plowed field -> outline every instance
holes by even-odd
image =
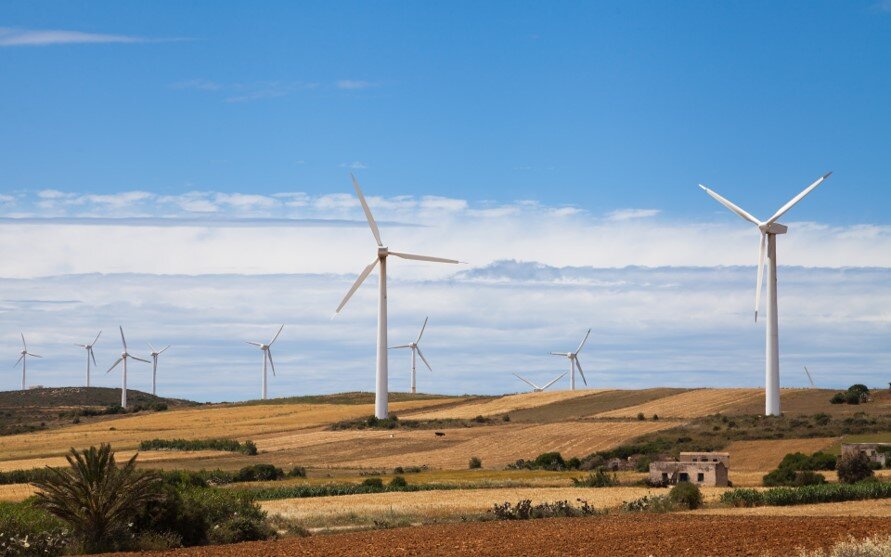
[[[891,533],[891,522],[887,518],[694,516],[693,515],[622,515],[588,518],[449,524],[350,533],[180,550],[154,554],[182,557],[192,556],[247,557],[308,556],[361,556],[365,557],[410,556],[503,556],[507,555],[570,556],[608,555],[670,557],[684,555],[734,557],[743,556],[761,557],[768,552],[776,556],[792,555],[797,547],[814,548],[825,547],[851,536],[862,538],[870,535]]]

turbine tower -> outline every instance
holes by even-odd
[[[141,362],[150,363],[149,361],[138,357],[128,353],[128,350],[126,341],[122,327],[119,326],[122,342],[123,349],[121,355],[108,370],[107,373],[110,373],[119,364],[123,363],[122,370],[122,382],[121,403],[121,407],[127,409],[127,360],[131,358]]]
[[[86,344],[74,344],[86,350],[86,387],[91,387],[91,358],[93,364],[97,365],[93,349],[93,347],[98,340],[102,331],[100,330],[93,342]]]
[[[569,372],[564,372],[559,376],[543,386],[539,386],[515,373],[512,374],[525,383],[529,385],[533,388],[533,392],[542,392],[559,380],[565,376]]]
[[[412,352],[411,355],[411,393],[416,394],[416,356],[419,356],[432,373],[432,368],[424,356],[419,347],[419,343],[426,327],[429,317],[426,317],[419,334],[414,342],[407,344],[390,347],[390,349],[399,349],[410,348]]]
[[[261,396],[262,400],[267,400],[267,363],[271,367],[274,377],[276,374],[270,348],[272,344],[276,341],[282,331],[284,324],[283,324],[273,338],[267,344],[256,342],[246,341],[246,343],[260,348],[263,353],[263,363],[261,385]]]
[[[355,177],[351,175],[354,188],[359,199],[375,240],[378,246],[375,260],[362,271],[339,305],[335,312],[336,316],[376,266],[380,266],[378,323],[375,407],[375,416],[380,419],[388,418],[388,365],[387,342],[387,257],[391,255],[405,259],[457,264],[459,261],[449,259],[411,254],[391,251],[383,245],[377,225]]]
[[[575,352],[550,352],[551,355],[563,356],[568,358],[570,363],[570,390],[575,390],[575,370],[577,369],[586,387],[588,385],[582,369],[578,356],[590,335],[591,329],[589,329]]]
[[[169,345],[159,351],[154,348],[151,343],[148,343],[151,351],[152,365],[153,363],[152,372],[152,395],[156,395],[156,378],[158,363],[158,357],[166,351],[171,346]]]
[[[767,265],[767,296],[766,311],[767,315],[766,338],[765,391],[765,415],[780,416],[780,405],[778,328],[776,236],[787,232],[788,228],[776,221],[831,175],[830,171],[818,179],[778,210],[771,218],[762,222],[733,203],[701,184],[700,187],[709,195],[734,213],[758,227],[761,237],[760,243],[755,296],[755,321],[757,322],[764,277],[765,257]]]
[[[21,335],[23,345],[22,349],[20,353],[21,354],[14,367],[18,366],[20,362],[22,367],[21,384],[21,390],[26,390],[26,371],[27,357],[29,356],[39,358],[43,357],[29,352],[22,332]]]

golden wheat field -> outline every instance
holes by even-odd
[[[373,414],[373,404],[346,405],[326,404],[270,404],[187,409],[126,417],[118,419],[71,426],[66,428],[4,437],[0,442],[0,457],[4,460],[45,457],[63,454],[71,447],[81,448],[102,443],[112,443],[117,449],[135,449],[141,441],[156,438],[178,438],[191,439],[220,437],[245,439],[263,434],[292,431]],[[392,403],[391,408],[396,412],[446,403],[451,399],[438,399]]]
[[[763,390],[735,388],[736,389],[698,389],[657,399],[646,403],[597,414],[590,417],[605,418],[630,418],[642,413],[648,418],[655,414],[662,418],[695,418],[727,411],[735,406],[746,403],[763,396]]]
[[[690,512],[694,514],[723,515],[752,516],[850,516],[891,517],[891,500],[880,500],[855,501],[787,506],[771,506],[747,508],[717,507]]]
[[[736,472],[750,472],[757,471],[765,473],[775,468],[787,453],[801,452],[808,454],[827,449],[839,442],[839,438],[812,438],[808,439],[795,439],[740,441],[731,442],[725,450],[731,454],[731,471]]]
[[[16,502],[21,501],[33,495],[36,490],[30,484],[13,484],[11,485],[0,485],[0,501],[7,502]]]
[[[530,488],[505,488],[383,493],[281,500],[262,502],[262,507],[269,513],[300,519],[345,515],[380,514],[388,512],[403,514],[421,514],[427,517],[455,516],[464,513],[480,513],[491,509],[494,504],[529,499],[536,503],[561,501],[565,500],[575,504],[577,499],[583,499],[596,508],[612,508],[620,506],[623,502],[632,500],[648,495],[665,494],[664,490],[636,487],[598,488],[548,488],[534,487]],[[703,493],[706,501],[715,501],[726,488],[704,488]]]
[[[490,416],[506,413],[517,410],[535,407],[594,394],[605,391],[592,389],[583,389],[575,391],[549,391],[534,393],[525,393],[505,396],[494,399],[459,405],[447,408],[409,413],[404,414],[406,418],[423,420],[440,419],[471,419],[477,416]]]
[[[220,451],[140,451],[138,461],[142,463],[156,464],[160,463],[188,461],[195,463],[229,457],[231,453]],[[24,470],[48,466],[53,467],[62,467],[69,466],[64,456],[53,456],[36,458],[0,461],[0,472],[15,470]],[[124,462],[133,456],[138,451],[130,450],[116,451],[116,458],[118,462]]]

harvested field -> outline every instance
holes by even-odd
[[[591,488],[505,488],[412,492],[396,492],[278,500],[262,502],[262,507],[268,512],[299,519],[322,518],[332,518],[343,515],[358,514],[376,515],[391,512],[401,514],[422,515],[426,518],[443,517],[453,517],[469,513],[482,513],[490,510],[495,503],[516,502],[523,499],[530,499],[534,502],[549,502],[566,500],[574,503],[579,498],[587,500],[593,506],[602,509],[619,507],[623,502],[649,495],[666,494],[665,490],[641,487]],[[703,493],[706,501],[715,501],[727,488],[704,488]]]
[[[770,506],[746,508],[723,508],[703,509],[691,512],[696,514],[742,516],[852,516],[875,517],[891,517],[891,500],[870,500],[868,501],[857,501],[787,506]]]
[[[178,462],[182,460],[187,460],[195,462],[201,462],[227,456],[232,453],[221,451],[141,451],[137,462],[146,467],[152,467],[158,464],[168,462]],[[64,456],[55,456],[51,457],[0,461],[0,472],[16,470],[25,470],[47,466],[54,467],[68,467],[68,462]],[[120,463],[130,459],[137,451],[116,451],[116,460]]]
[[[781,390],[781,405],[783,414],[788,416],[805,415],[812,415],[819,412],[825,413],[835,417],[846,417],[864,411],[874,415],[891,413],[891,394],[887,390],[875,391],[873,397],[873,401],[862,405],[855,405],[841,404],[835,405],[829,404],[830,397],[839,390],[817,389],[785,389]],[[762,414],[764,410],[764,403],[763,398],[760,400],[743,403],[729,409],[724,413],[733,414]]]
[[[798,452],[809,454],[819,451],[828,449],[838,442],[838,438],[813,438],[809,439],[796,439],[737,441],[731,443],[725,450],[731,454],[730,472],[758,472],[767,473],[775,468],[786,454]]]
[[[30,484],[12,484],[10,485],[0,485],[0,501],[11,502],[16,502],[24,500],[34,494],[35,490]]]
[[[591,389],[583,389],[574,391],[550,391],[510,395],[488,400],[456,405],[443,409],[401,414],[399,416],[408,419],[426,420],[439,419],[471,419],[479,415],[488,416],[501,414],[521,409],[537,407],[603,392]]]
[[[637,390],[610,390],[597,392],[582,397],[559,401],[540,406],[522,409],[511,412],[510,416],[512,422],[550,422],[576,420],[580,417],[611,411],[626,407],[638,405],[657,399],[684,392],[686,389],[664,388]]]
[[[763,398],[763,391],[759,389],[696,389],[679,394],[657,399],[653,401],[612,411],[595,414],[590,417],[605,418],[632,418],[642,413],[648,418],[655,414],[662,418],[676,418],[680,419],[700,417],[727,411],[729,409],[752,400]]]
[[[251,543],[160,552],[152,555],[259,557],[336,555],[341,556],[447,556],[458,555],[491,556],[517,555],[560,556],[616,555],[666,557],[689,555],[733,557],[748,556],[759,557],[768,552],[778,555],[791,555],[798,546],[809,549],[826,548],[851,536],[858,538],[891,533],[891,521],[884,518],[695,516],[691,515],[617,515],[603,517],[451,524],[379,530]]]
[[[71,447],[83,448],[101,443],[112,443],[116,449],[135,449],[140,441],[156,438],[176,438],[195,439],[219,437],[245,439],[264,434],[292,431],[373,414],[373,405],[355,404],[344,405],[326,404],[265,404],[261,405],[228,406],[178,410],[121,418],[116,420],[77,425],[55,430],[3,437],[0,443],[0,459],[5,460],[46,457],[63,454]],[[393,412],[434,406],[448,402],[449,398],[392,403]]]

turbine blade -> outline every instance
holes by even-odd
[[[387,348],[390,349],[398,349],[409,348],[412,346],[408,344],[404,344],[406,345],[400,345],[389,347]]]
[[[547,389],[549,387],[564,377],[567,373],[566,371],[559,376],[551,381],[541,388],[543,390]]]
[[[267,349],[266,352],[266,356],[268,359],[274,376],[276,376],[276,373],[273,359],[271,354],[271,350]]]
[[[95,344],[98,340],[102,332],[102,330],[99,331],[99,332],[92,343],[91,342],[91,346]]]
[[[583,340],[580,344],[578,348],[575,353],[578,354],[582,349],[589,337],[591,330],[590,328],[589,328]]]
[[[570,354],[571,353],[554,352],[551,352],[548,354],[553,355],[568,357]]]
[[[585,385],[586,387],[587,383],[582,367],[578,358],[575,358],[574,361],[575,365],[579,371]]]
[[[758,267],[755,297],[755,320],[757,323],[758,316],[758,312],[760,308],[760,300],[763,287],[764,270],[768,238],[766,233],[762,233],[759,251]]]
[[[98,365],[93,351],[91,347],[89,350],[89,354],[93,361],[94,365],[98,366]]]
[[[419,343],[424,332],[428,321],[430,317],[426,317],[416,341],[415,340],[415,344]]]
[[[700,187],[710,196],[739,216],[760,227],[761,223],[757,219],[750,214],[731,202],[720,195],[701,184]]]
[[[25,356],[23,353],[18,360],[16,362],[13,367],[17,367],[22,360],[23,360]]]
[[[421,348],[415,347],[415,349],[422,360],[431,372],[433,371],[432,368],[429,363],[424,356],[420,349]]]
[[[123,326],[119,326],[122,342],[124,349],[125,353],[127,350],[127,346],[126,341],[122,327]]]
[[[808,368],[805,366],[804,365],[804,369],[807,376],[812,387],[815,387],[815,385],[811,375],[809,372]]]
[[[773,215],[765,224],[771,224],[775,222],[784,214],[822,183],[833,173],[829,172],[821,177],[813,183],[791,200]]]
[[[151,343],[147,343],[150,348],[150,349],[152,353],[156,352],[156,351]]]
[[[23,348],[27,351],[27,347],[25,339],[22,332],[20,332],[20,333],[22,340],[23,344]]]
[[[28,352],[27,355],[38,358],[42,358],[42,356]]]
[[[73,343],[74,346],[78,346],[79,347],[84,348],[86,349],[88,345],[79,344],[77,343]]]
[[[389,251],[389,255],[393,255],[404,259],[437,262],[455,264],[461,263],[459,261],[450,259],[428,256]]]
[[[339,314],[342,309],[355,292],[364,281],[378,263],[380,259],[375,259],[375,261],[367,266],[360,274],[335,311],[335,315]]]
[[[159,355],[164,353],[165,351],[171,347],[171,345],[168,345],[159,352],[158,353]]]
[[[513,373],[513,375],[522,381],[535,389],[539,389],[539,387],[533,383],[515,373]]]
[[[123,358],[121,357],[120,356],[108,370],[107,373],[109,373],[118,365],[123,361]]]
[[[273,338],[268,344],[270,346],[275,342],[283,330],[284,324],[282,324],[280,328],[276,334]]]
[[[369,207],[354,175],[350,173],[354,188],[359,199],[368,222],[372,232],[378,245],[379,246],[383,247],[383,245],[379,231],[379,230],[373,217]]]
[[[128,356],[132,359],[146,363],[151,363],[150,361],[145,359],[141,358],[131,355]]]
[[[245,341],[245,343],[255,346],[260,347],[263,345],[260,343],[249,341]]]

